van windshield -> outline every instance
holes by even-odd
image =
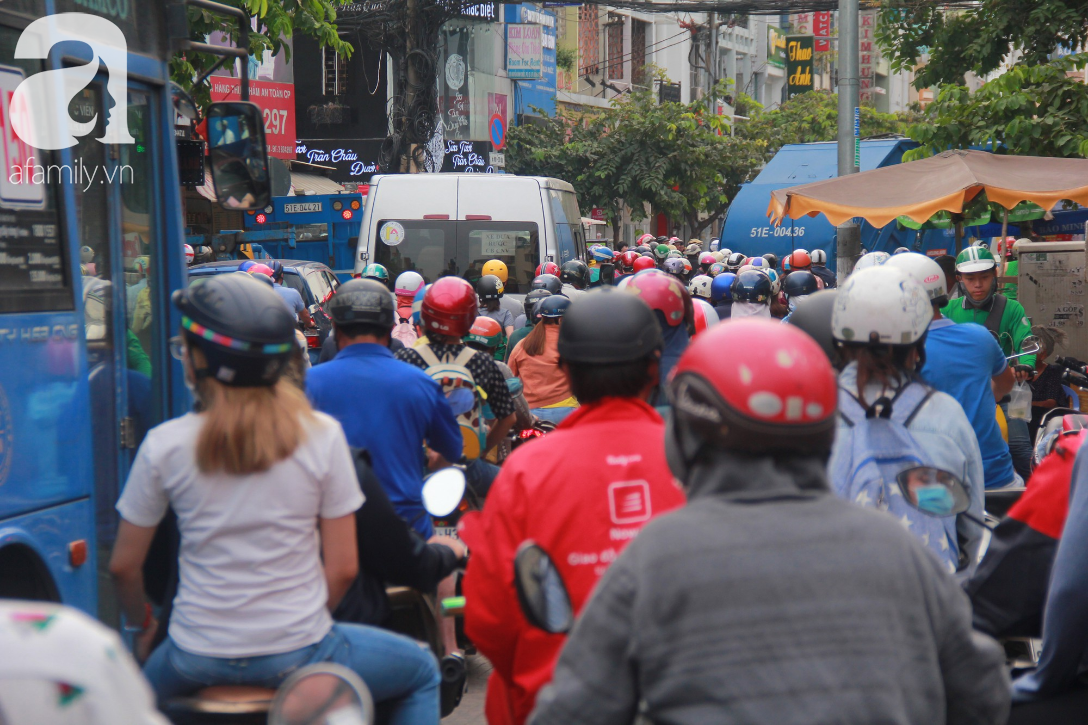
[[[403,271],[413,270],[422,275],[428,284],[441,277],[452,275],[460,276],[475,285],[481,275],[480,270],[487,261],[497,259],[505,263],[508,269],[507,293],[525,293],[529,291],[539,256],[539,228],[533,222],[510,222],[435,220],[383,220],[378,221],[375,262],[384,265],[393,280]]]

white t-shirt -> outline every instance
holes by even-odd
[[[333,622],[326,608],[328,593],[319,554],[318,518],[334,519],[355,512],[364,502],[342,427],[333,418],[317,412],[317,422],[307,427],[307,437],[292,456],[262,473],[243,476],[201,473],[195,463],[195,443],[204,418],[191,413],[153,428],[141,445],[117,507],[122,517],[136,526],[157,526],[170,504],[176,512],[181,536],[179,585],[168,633],[181,650],[210,657],[249,657],[289,652],[317,643],[330,631]]]

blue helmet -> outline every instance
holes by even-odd
[[[771,278],[765,273],[756,269],[739,272],[732,286],[732,294],[734,301],[739,301],[768,304],[772,291]]]
[[[270,260],[267,265],[273,270],[272,279],[276,282],[282,282],[284,273],[284,269],[282,263],[277,260]]]
[[[605,246],[597,246],[592,249],[591,252],[592,257],[599,263],[606,263],[611,262],[614,256],[614,251]]]
[[[412,309],[412,323],[417,327],[422,325],[421,316],[421,309],[424,296],[430,285],[425,285],[420,287],[413,298]]]
[[[729,272],[724,272],[714,277],[711,286],[711,300],[713,304],[723,300],[728,301],[732,301],[732,296],[731,289],[733,282],[736,278],[736,274]]]
[[[570,299],[563,295],[557,294],[542,299],[537,305],[536,311],[543,319],[557,319],[562,317],[571,303]]]
[[[662,270],[678,278],[682,278],[685,272],[685,267],[682,260],[679,258],[667,258],[662,266]]]

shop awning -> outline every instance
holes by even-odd
[[[291,171],[291,194],[298,195],[311,195],[336,194],[344,191],[344,185],[320,175],[316,174]]]

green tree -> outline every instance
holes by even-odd
[[[511,129],[508,138],[507,169],[513,173],[546,175],[564,179],[575,185],[582,207],[602,207],[618,240],[620,216],[625,205],[635,221],[644,219],[651,210],[686,222],[693,235],[697,235],[721,217],[740,185],[762,160],[762,142],[732,136],[725,118],[709,113],[705,102],[659,104],[653,93],[643,89],[613,101],[611,107],[596,114],[575,115],[562,113],[551,123],[541,126],[524,125]],[[724,82],[717,92],[722,96],[729,89]]]
[[[765,155],[768,160],[784,145],[836,140],[838,121],[837,95],[824,91],[812,91],[794,97],[772,110],[755,110],[747,122],[737,124],[736,132],[738,136],[763,142]],[[861,106],[861,136],[865,137],[897,133],[905,135],[914,117],[910,114],[881,113],[869,106]]]
[[[219,0],[225,4],[243,9],[258,19],[257,30],[249,32],[249,53],[259,58],[266,49],[274,54],[283,51],[289,61],[289,48],[284,45],[284,39],[298,31],[343,55],[348,56],[352,53],[352,46],[339,37],[335,23],[336,7],[346,4],[347,0]],[[216,56],[192,51],[174,54],[170,62],[171,78],[184,88],[192,92],[197,103],[203,107],[210,103],[210,89],[207,83],[198,88],[193,88],[194,81],[220,58]],[[186,9],[189,24],[190,40],[203,43],[210,34],[219,33],[229,36],[233,45],[238,43],[238,24],[236,20],[220,16],[190,5]],[[232,67],[229,59],[226,67]]]
[[[923,145],[904,156],[905,160],[924,157],[947,149],[989,145],[995,150],[1009,154],[1059,157],[1088,156],[1088,85],[1068,73],[1084,67],[1088,60],[1088,53],[1067,57],[1042,65],[1017,65],[972,93],[963,85],[949,85],[942,88],[936,100],[927,107],[924,118],[910,129],[909,135]]]
[[[1003,60],[1014,50],[1022,52],[1022,62],[1031,65],[1045,64],[1056,48],[1081,48],[1088,39],[1088,0],[981,0],[977,6],[969,9],[948,10],[933,2],[906,4],[893,0],[885,0],[876,29],[876,38],[895,70],[916,70],[915,86],[921,88],[946,83],[962,83],[967,72],[983,75],[999,68]],[[918,59],[928,53],[926,66],[916,69]]]

